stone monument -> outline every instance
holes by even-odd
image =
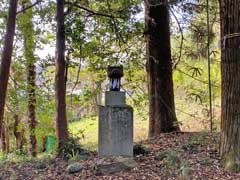
[[[98,150],[99,156],[133,156],[133,110],[131,106],[126,105],[126,97],[125,92],[120,91],[121,85],[121,77],[123,77],[123,66],[108,66],[109,87],[109,91],[105,92],[105,106],[99,106],[99,121]]]

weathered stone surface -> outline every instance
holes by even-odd
[[[99,138],[98,151],[100,156],[133,156],[133,109],[129,106],[100,106],[99,109]]]
[[[121,163],[125,165],[127,167],[131,169],[132,168],[134,168],[138,166],[137,162],[132,158],[124,157],[120,156],[116,158],[116,161]]]
[[[102,175],[108,175],[118,173],[122,171],[127,171],[132,169],[138,166],[137,162],[133,159],[131,158],[121,157],[117,157],[114,162],[106,164],[98,164],[98,170],[97,174]]]
[[[81,154],[77,155],[77,160],[81,161],[85,161],[89,159],[91,157],[87,154]]]
[[[126,97],[125,92],[117,91],[108,91],[106,92],[105,93],[105,105],[108,106],[125,106],[126,102]]]
[[[98,174],[103,175],[108,175],[118,173],[118,172],[130,170],[132,168],[130,168],[119,162],[117,162],[115,163],[107,164],[99,165],[98,170]]]
[[[77,162],[73,163],[69,165],[68,164],[67,171],[67,172],[71,174],[72,173],[76,173],[82,171],[83,167],[82,164],[81,164]]]

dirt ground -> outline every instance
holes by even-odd
[[[235,180],[240,179],[240,174],[233,173],[225,171],[221,166],[218,150],[219,148],[219,133],[172,133],[168,134],[163,134],[160,136],[153,139],[141,142],[144,148],[146,148],[148,153],[144,154],[135,155],[134,159],[137,165],[130,169],[117,172],[109,172],[99,173],[98,161],[108,164],[112,159],[100,159],[96,154],[91,156],[88,160],[78,162],[83,166],[82,172],[70,174],[66,170],[68,165],[73,162],[57,158],[40,161],[37,160],[29,162],[13,163],[9,163],[0,162],[0,179],[5,180],[11,179],[16,180],[60,180],[76,180],[81,179],[85,180],[109,179],[107,180],[120,179],[124,180],[133,179],[139,180],[144,179],[149,180],[160,179],[164,180],[179,179],[219,179],[223,180],[227,179],[231,179]]]

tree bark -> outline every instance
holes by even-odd
[[[25,135],[24,129],[19,127],[21,123],[21,120],[18,114],[16,113],[14,116],[13,132],[14,135],[16,140],[16,147],[22,154],[23,152],[23,147],[25,140],[24,133]]]
[[[151,46],[150,35],[146,33],[146,55],[147,59],[146,66],[147,75],[148,83],[149,103],[149,137],[150,137],[154,136],[155,118],[155,99],[156,95],[155,94],[155,85],[154,76],[155,78],[154,71],[154,61],[151,57],[152,52],[150,50]],[[145,2],[145,27],[146,31],[150,30],[149,29],[149,24],[148,26],[150,19],[149,21],[150,8],[148,3],[150,2],[146,1]]]
[[[2,151],[6,153],[10,152],[9,151],[9,145],[8,138],[9,140],[8,136],[8,132],[6,122],[5,120],[2,125],[2,132],[1,136],[2,144]]]
[[[11,60],[13,48],[13,44],[15,31],[16,18],[17,4],[17,0],[10,0],[9,5],[7,22],[6,33],[4,42],[4,46],[2,56],[0,70],[0,135],[2,134],[1,132],[2,128],[4,113],[4,108],[6,99],[7,87],[9,77]]]
[[[65,40],[64,19],[64,0],[57,0],[57,14],[56,16],[57,20],[57,24],[56,45],[56,55],[55,59],[56,69],[56,75],[55,79],[56,85],[56,106],[57,110],[56,121],[56,126],[58,142],[58,149],[60,153],[68,139],[68,128],[66,112],[66,95],[65,74],[65,68],[66,66],[64,54],[65,54]]]
[[[170,39],[169,14],[168,9],[168,5],[166,0],[157,0],[159,1],[145,0],[145,24],[146,28],[145,32],[147,44],[146,46],[147,50],[147,68],[148,78],[149,100],[149,137],[155,136],[165,132],[170,132],[178,130],[177,120],[175,112],[174,97],[173,87],[172,70],[171,50]]]
[[[222,44],[221,47],[222,54],[221,57],[222,95],[221,99],[222,103],[221,122],[221,137],[220,152],[223,163],[226,169],[234,171],[240,171],[240,119],[240,95],[239,97],[240,91],[240,33],[240,1],[238,0],[233,1],[225,0],[220,0],[221,33]]]
[[[30,132],[30,146],[29,151],[30,153],[34,158],[37,154],[37,143],[36,132],[35,134],[37,124],[36,115],[35,108],[36,110],[36,95],[35,91],[36,87],[35,80],[36,75],[35,68],[35,58],[34,53],[35,49],[34,34],[34,27],[32,22],[33,14],[32,8],[29,9],[23,12],[22,17],[21,15],[22,20],[19,24],[20,27],[23,35],[24,41],[24,55],[26,60],[27,66],[27,80],[28,86],[27,84],[28,100],[28,121]],[[25,0],[22,4],[23,9],[31,5],[31,1],[29,0]]]

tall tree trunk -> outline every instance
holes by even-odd
[[[19,25],[21,29],[24,40],[24,55],[26,60],[27,66],[27,80],[28,84],[27,88],[28,96],[28,118],[30,133],[30,146],[29,151],[31,155],[35,157],[37,153],[36,146],[37,145],[36,132],[35,134],[37,124],[36,115],[35,108],[36,110],[36,95],[35,91],[36,87],[35,80],[36,75],[35,68],[35,58],[34,53],[35,49],[34,34],[34,27],[32,21],[33,16],[33,12],[32,8],[31,8],[26,11],[23,12],[22,17],[21,15],[22,20],[19,24]],[[31,1],[29,0],[25,0],[22,4],[23,9],[31,5]]]
[[[220,0],[221,31],[222,47],[221,46],[222,54],[221,66],[222,80],[222,95],[221,130],[221,137],[220,152],[225,168],[231,170],[240,172],[240,107],[240,96],[239,98],[240,90],[240,17],[240,1],[238,0],[233,1],[227,0]]]
[[[147,37],[146,55],[147,59],[146,67],[147,73],[148,85],[149,103],[149,137],[151,137],[155,135],[155,100],[156,96],[155,91],[155,83],[154,76],[155,78],[154,66],[154,62],[152,58],[150,58],[152,53],[152,51],[150,54],[150,40],[148,36]],[[146,14],[148,11],[148,8],[146,8],[145,11]],[[145,14],[145,18],[147,18],[147,17]],[[147,19],[145,20],[147,23]],[[147,7],[146,4],[145,7]]]
[[[2,128],[4,113],[5,99],[6,101],[7,86],[9,77],[11,60],[13,48],[13,44],[15,31],[16,18],[17,4],[17,0],[10,0],[9,4],[8,15],[7,23],[6,32],[4,43],[4,45],[1,62],[0,71],[0,135],[2,134],[1,132]]]
[[[56,106],[57,110],[56,121],[56,126],[58,142],[58,149],[60,153],[66,142],[68,138],[68,128],[66,112],[66,95],[65,74],[65,68],[66,66],[64,54],[65,54],[65,40],[64,19],[64,0],[57,0],[57,10],[56,14],[57,20],[57,24],[56,45],[56,55],[55,59],[56,69],[56,75],[55,79],[56,85]]]
[[[168,5],[166,0],[157,0],[159,1],[145,0],[145,22],[146,28],[147,54],[147,66],[149,90],[149,137],[155,136],[165,132],[170,132],[178,130],[177,120],[175,112],[174,97],[173,87],[172,72],[171,47],[170,42],[170,35],[169,18]]]

